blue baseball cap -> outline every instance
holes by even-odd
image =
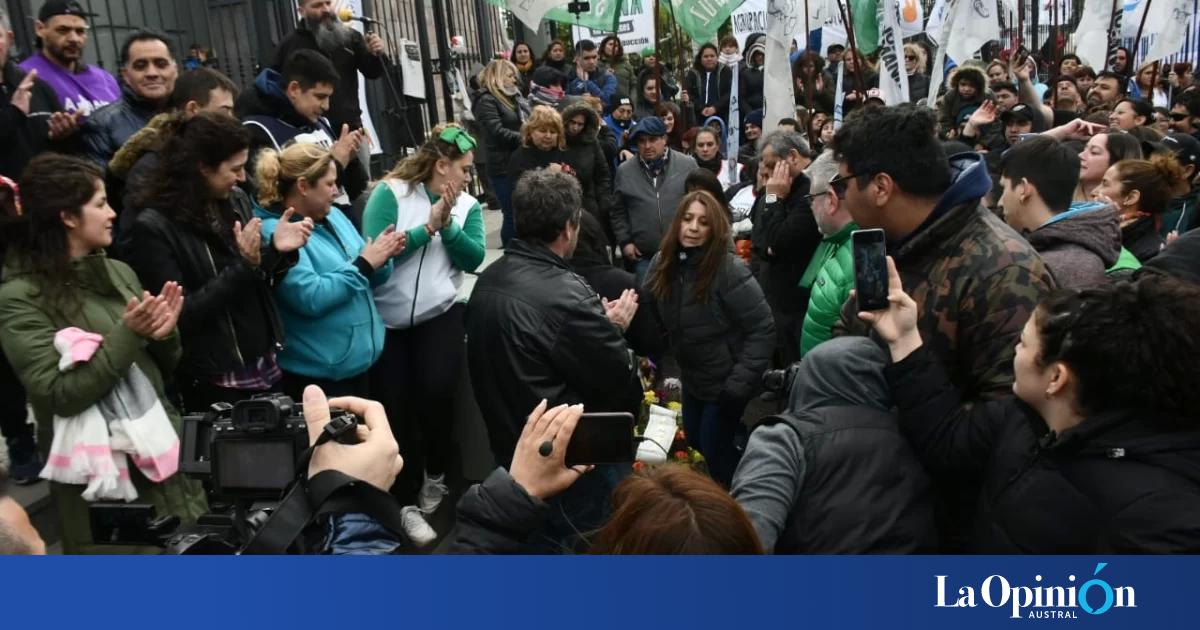
[[[658,137],[666,136],[668,132],[665,124],[658,116],[649,116],[638,122],[630,132],[629,139],[629,143],[636,143],[638,136],[643,135]]]

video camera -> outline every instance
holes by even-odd
[[[301,409],[290,397],[280,394],[266,394],[232,404],[216,403],[204,414],[188,415],[183,418],[180,453],[180,472],[203,482],[213,511],[200,517],[196,525],[179,529],[179,518],[171,516],[157,518],[153,506],[146,504],[93,504],[89,508],[93,537],[99,544],[158,545],[175,554],[235,553],[243,547],[279,504],[288,488],[305,474],[303,457],[309,446],[308,429]],[[353,413],[331,408],[331,420],[325,431],[340,443],[357,443],[356,428],[360,421]]]

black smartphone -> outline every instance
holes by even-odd
[[[883,229],[868,229],[852,231],[852,242],[855,278],[855,288],[859,311],[873,311],[886,309],[888,305],[888,272],[887,268],[885,235]]]
[[[567,448],[565,459],[566,465],[613,464],[633,462],[635,457],[634,432],[634,416],[629,413],[584,413],[577,424]]]

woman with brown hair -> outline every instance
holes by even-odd
[[[654,114],[662,119],[667,129],[667,145],[672,149],[683,152],[683,137],[688,129],[685,116],[677,104],[669,101],[661,101],[655,107]]]
[[[1111,203],[1117,210],[1121,220],[1122,244],[1143,263],[1158,254],[1164,245],[1160,233],[1161,216],[1173,199],[1189,190],[1189,184],[1184,169],[1172,155],[1154,154],[1148,160],[1140,159],[1123,160],[1111,166],[1093,192],[1094,199]]]
[[[761,289],[746,265],[730,251],[730,222],[720,202],[707,192],[697,191],[684,196],[646,275],[645,289],[656,300],[681,367],[683,387],[683,419],[689,442],[707,458],[710,472],[717,481],[728,486],[739,458],[733,443],[746,405],[767,367],[774,347],[774,321]]]

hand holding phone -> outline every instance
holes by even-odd
[[[569,407],[564,404],[549,410],[547,401],[543,400],[530,414],[518,440],[509,471],[510,477],[531,496],[541,499],[548,499],[567,489],[583,474],[591,469],[586,466],[568,467],[565,463],[571,440],[583,413],[582,405]]]
[[[888,296],[884,307],[869,311],[864,307],[860,297],[858,318],[871,324],[880,338],[888,344],[890,352],[894,361],[901,361],[923,344],[918,327],[918,308],[916,303],[903,289],[902,282],[894,261],[891,257],[886,257]]]

